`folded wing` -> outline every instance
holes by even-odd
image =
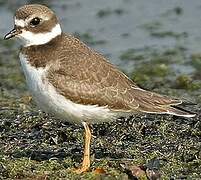
[[[75,40],[76,46],[72,45],[67,47],[65,53],[69,54],[67,57],[62,54],[58,54],[59,60],[59,66],[50,69],[53,69],[47,73],[47,77],[56,89],[64,96],[68,99],[76,103],[80,104],[89,105],[106,106],[113,111],[132,112],[163,113],[185,116],[189,115],[190,116],[187,112],[179,110],[170,106],[175,105],[182,104],[182,101],[173,99],[159,95],[159,94],[146,91],[140,88],[124,74],[107,61],[103,56],[97,53],[86,46],[82,43],[77,40]],[[74,48],[78,46],[78,45],[83,48]]]

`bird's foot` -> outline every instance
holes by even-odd
[[[81,174],[89,171],[89,167],[87,166],[83,166],[77,169],[75,169],[72,171],[78,174]]]

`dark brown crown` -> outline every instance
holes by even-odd
[[[33,18],[38,17],[42,19],[42,23],[36,28],[29,26],[29,25],[25,27],[24,28],[29,31],[36,33],[40,33],[47,32],[51,31],[54,26],[58,23],[58,20],[55,14],[52,10],[47,7],[43,5],[35,4],[31,4],[29,5],[25,5],[18,9],[15,14],[15,18],[19,20],[26,20],[30,18]]]

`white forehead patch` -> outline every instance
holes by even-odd
[[[14,18],[16,19],[15,20],[14,19],[15,23],[16,26],[25,27],[26,26],[26,22],[23,20]]]
[[[30,21],[30,20],[34,18],[34,16],[31,16],[25,19],[26,20],[21,19],[17,19],[15,16],[14,21],[16,26],[24,27],[27,26]],[[38,16],[41,18],[46,21],[49,20],[49,17],[45,16]]]
[[[56,24],[56,26],[52,28],[53,29],[49,32],[43,33],[32,33],[34,32],[27,31],[23,29],[21,34],[18,35],[19,38],[23,40],[25,48],[26,47],[34,45],[40,45],[45,44],[52,40],[54,38],[59,35],[61,35],[62,31],[60,25],[58,24]]]

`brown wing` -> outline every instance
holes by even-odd
[[[156,112],[161,111],[162,106],[167,105],[174,104],[178,104],[182,101],[173,100],[159,95],[155,93],[148,92],[141,89],[125,75],[108,62],[106,60],[103,56],[90,49],[82,43],[76,39],[72,37],[67,36],[65,41],[62,43],[63,51],[58,52],[57,56],[59,62],[59,66],[52,66],[51,71],[49,71],[47,77],[49,80],[58,91],[68,99],[76,103],[88,105],[109,106],[107,107],[115,111],[147,111]],[[69,41],[70,37],[70,43],[66,44],[65,42]]]

